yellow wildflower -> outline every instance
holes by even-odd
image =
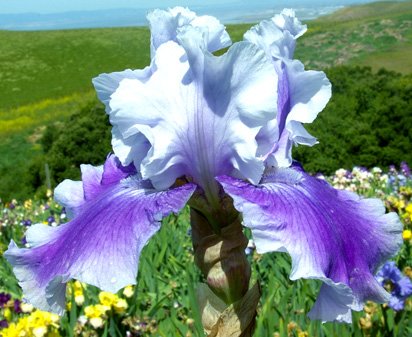
[[[126,286],[123,291],[123,295],[128,298],[131,298],[133,296],[134,292],[134,287],[130,285],[128,286]]]
[[[95,328],[99,328],[103,326],[104,322],[103,317],[105,315],[106,311],[110,310],[110,307],[104,305],[99,304],[95,305],[87,306],[84,311],[85,312],[85,316],[89,319],[89,323]]]
[[[37,310],[32,313],[28,316],[21,317],[17,323],[11,323],[10,326],[2,331],[2,337],[26,337],[24,336],[42,337],[47,335],[49,337],[58,337],[59,335],[57,331],[58,325],[59,316],[50,313]]]
[[[405,208],[405,201],[402,199],[397,199],[394,204],[395,207],[399,210],[401,210]]]
[[[30,305],[32,304],[22,302],[20,306],[23,313],[28,313],[32,312],[34,308],[33,309],[33,305]]]
[[[404,268],[403,273],[410,278],[412,278],[412,268],[408,266]]]
[[[110,307],[105,305],[98,304],[96,305],[92,305],[85,307],[84,312],[87,318],[91,319],[92,318],[98,318],[102,316],[108,311],[110,310]]]
[[[27,209],[31,209],[32,207],[32,201],[33,200],[29,199],[25,201],[24,202],[24,208]]]
[[[5,308],[4,311],[3,316],[4,314],[4,318],[8,321],[11,321],[12,315],[11,310],[9,308]]]
[[[412,237],[412,231],[408,229],[406,230],[404,230],[402,236],[403,234],[403,239],[406,240],[410,240]]]
[[[118,313],[123,313],[128,307],[128,305],[125,299],[118,299],[114,305],[113,306],[114,310]]]
[[[1,331],[1,336],[4,337],[19,337],[20,333],[20,331],[15,323],[11,323],[9,326]]]
[[[59,317],[58,315],[43,311],[38,310],[33,312],[29,317],[28,315],[28,323],[30,327],[36,327],[43,326],[54,325],[59,321]]]
[[[100,317],[94,317],[89,320],[89,321],[91,325],[95,328],[99,328],[103,326],[104,322],[102,318]]]
[[[99,295],[99,300],[101,304],[109,307],[113,306],[118,300],[119,299],[118,296],[112,293],[108,292],[100,292]]]
[[[85,300],[83,293],[75,292],[75,298],[74,296],[75,303],[79,306],[83,305]]]
[[[48,330],[46,326],[38,326],[40,327],[33,328],[32,332],[34,336],[35,337],[42,337],[46,335],[47,331]]]

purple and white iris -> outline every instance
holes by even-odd
[[[402,274],[393,261],[391,261],[384,264],[377,274],[376,278],[381,285],[388,287],[391,295],[388,305],[391,308],[396,311],[399,311],[404,309],[405,302],[408,297],[412,295],[412,283],[410,279]]]
[[[66,209],[71,221],[55,228],[39,224],[28,228],[27,239],[32,249],[18,248],[12,241],[5,255],[11,264],[27,299],[40,309],[63,313],[66,283],[73,278],[115,293],[126,285],[135,283],[141,249],[159,229],[161,219],[172,212],[177,213],[188,203],[200,211],[217,227],[222,209],[222,200],[233,200],[231,211],[242,215],[244,226],[250,228],[258,252],[285,251],[292,256],[291,279],[306,278],[324,281],[319,296],[309,316],[324,321],[351,321],[351,310],[360,310],[366,300],[387,301],[390,297],[373,276],[379,266],[396,253],[402,242],[400,221],[394,213],[385,214],[383,203],[374,199],[363,199],[352,193],[335,190],[325,182],[309,175],[292,161],[291,152],[293,144],[315,145],[316,139],[304,129],[303,124],[312,122],[331,97],[331,84],[323,72],[305,71],[302,62],[293,59],[296,40],[307,30],[289,9],[250,29],[242,42],[234,43],[222,56],[215,56],[213,52],[229,46],[231,41],[224,27],[213,17],[196,15],[187,9],[176,8],[166,11],[157,10],[148,15],[151,29],[151,64],[147,68],[99,75],[93,82],[113,125],[112,140],[114,155],[110,155],[103,166],[82,165],[82,182],[66,180],[55,189],[55,197]]]

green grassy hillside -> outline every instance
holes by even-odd
[[[88,103],[96,99],[92,88],[91,79],[100,73],[117,71],[129,68],[141,68],[149,64],[149,32],[147,28],[128,28],[92,29],[31,32],[22,32],[0,31],[0,39],[2,43],[0,49],[0,153],[0,196],[20,196],[25,193],[20,183],[27,163],[40,152],[38,141],[45,127],[52,122],[62,121]],[[375,70],[383,67],[404,73],[412,73],[412,0],[403,3],[384,2],[343,9],[333,14],[308,23],[309,30],[299,41],[296,56],[304,62],[308,68],[322,69],[341,64],[369,65]],[[228,30],[235,41],[240,39],[250,25],[228,25]]]
[[[149,60],[149,31],[145,28],[117,28],[113,29],[95,29],[73,30],[26,32],[0,31],[0,39],[2,43],[0,50],[0,90],[2,97],[0,104],[0,111],[6,109],[27,104],[41,100],[70,95],[74,92],[82,92],[92,90],[91,79],[100,73],[121,70],[129,67],[134,68],[145,66]]]
[[[384,68],[406,74],[412,72],[412,22],[412,1],[404,2],[379,2],[366,5],[344,8],[330,15],[322,17],[309,23],[309,29],[306,35],[300,39],[297,49],[297,56],[303,60],[308,67],[317,69],[346,64],[371,66],[375,70]]]

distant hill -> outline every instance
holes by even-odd
[[[334,13],[310,22],[308,32],[301,38],[297,47],[297,56],[302,59],[309,68],[317,69],[346,64],[371,66],[375,71],[382,67],[405,74],[412,72],[412,0],[402,2],[380,2],[344,8]]]
[[[405,11],[407,12],[411,10],[411,1],[405,0],[407,1],[381,1],[363,5],[345,7],[331,14],[322,17],[316,21],[321,23],[332,22],[340,22],[370,19],[386,18],[392,15],[398,15]]]

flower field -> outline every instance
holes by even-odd
[[[100,291],[96,288],[74,281],[67,288],[66,314],[62,317],[35,309],[23,301],[20,289],[8,263],[1,257],[0,272],[0,335],[4,337],[17,336],[165,336],[203,336],[195,294],[196,284],[203,279],[194,265],[188,212],[186,208],[180,215],[168,217],[159,233],[144,249],[140,261],[137,286],[128,286],[116,294]],[[394,211],[399,214],[404,225],[403,235],[404,245],[394,261],[385,265],[376,277],[393,296],[388,304],[380,305],[368,302],[362,312],[355,313],[353,325],[325,323],[310,320],[305,316],[315,299],[320,283],[312,280],[301,280],[292,283],[288,278],[290,267],[290,258],[284,253],[258,255],[251,240],[247,251],[253,270],[253,280],[261,284],[262,292],[255,336],[410,336],[412,332],[412,251],[412,175],[407,164],[403,162],[399,168],[393,167],[386,169],[374,168],[369,171],[363,168],[356,167],[351,171],[340,169],[331,177],[317,176],[331,182],[335,188],[350,190],[368,197],[376,197],[383,200],[388,211]],[[11,239],[23,248],[27,244],[25,240],[25,230],[36,223],[42,223],[46,226],[56,226],[67,221],[65,210],[55,203],[50,190],[44,200],[0,201],[0,251],[2,256]]]

